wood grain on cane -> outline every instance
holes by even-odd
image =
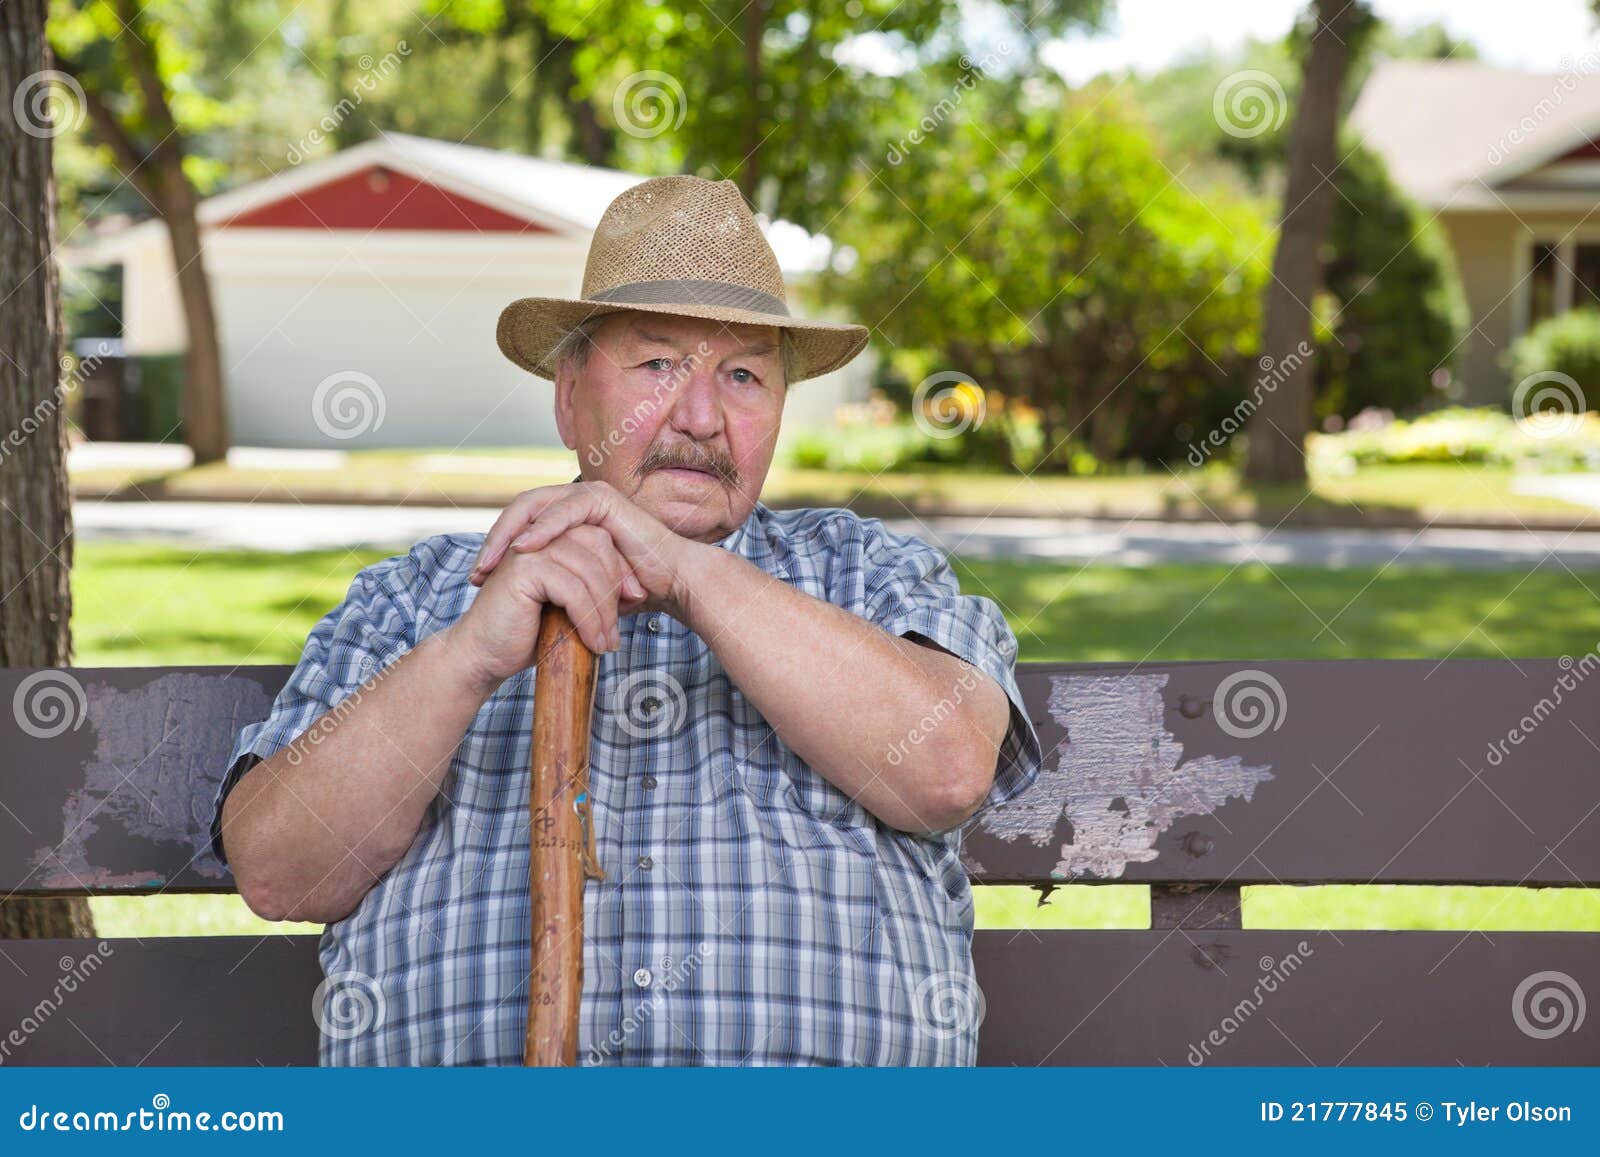
[[[545,606],[536,647],[530,795],[530,882],[532,907],[529,1004],[524,1060],[527,1066],[570,1066],[575,1065],[582,981],[583,890],[586,874],[603,878],[595,858],[588,794],[589,739],[597,671],[595,655],[584,645],[563,608]]]

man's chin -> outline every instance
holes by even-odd
[[[679,536],[702,541],[718,541],[733,529],[726,524],[741,504],[734,488],[718,479],[710,478],[703,483],[679,484],[663,478],[660,485],[652,485],[652,474],[634,497],[634,501]]]

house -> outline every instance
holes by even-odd
[[[207,199],[199,207],[203,247],[219,325],[233,443],[277,447],[560,446],[552,414],[552,386],[506,361],[495,344],[495,325],[501,309],[515,298],[532,295],[578,296],[590,237],[609,201],[643,176],[392,133]],[[74,249],[68,265],[121,265],[123,287],[123,348],[129,357],[182,351],[187,340],[164,223],[151,219]],[[786,403],[784,430],[825,423],[839,404],[864,397],[871,364],[864,356],[838,372],[801,383]],[[805,296],[809,280],[829,260],[829,243],[781,220],[764,225],[799,311],[828,316]]]
[[[1510,344],[1538,321],[1579,305],[1600,307],[1600,81],[1591,60],[1561,74],[1537,74],[1456,61],[1386,62],[1374,70],[1350,116],[1350,128],[1384,159],[1395,182],[1441,225],[1452,248],[1471,315],[1471,330],[1459,357],[1465,402],[1504,403],[1512,388],[1500,359]]]

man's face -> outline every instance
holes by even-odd
[[[578,453],[583,479],[606,481],[681,536],[713,543],[742,525],[757,501],[773,456],[786,392],[777,328],[640,312],[610,314],[594,334],[594,348],[582,368],[565,359],[556,372],[556,418],[564,443]]]

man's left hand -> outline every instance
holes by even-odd
[[[608,483],[596,480],[537,488],[519,494],[502,512],[487,535],[469,582],[480,586],[508,551],[536,552],[572,526],[587,524],[599,526],[608,532],[631,570],[631,581],[625,577],[619,614],[658,609],[681,619],[687,592],[682,584],[688,560],[703,544],[677,534]]]

